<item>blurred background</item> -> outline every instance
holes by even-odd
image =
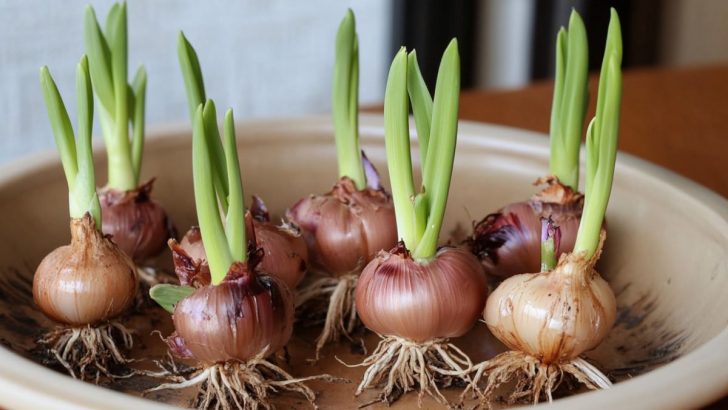
[[[591,68],[599,66],[611,6],[620,12],[624,33],[626,69],[653,66],[709,65],[728,62],[728,0],[631,0],[611,1],[563,0],[351,0],[260,0],[228,1],[132,0],[128,1],[130,74],[142,63],[149,73],[147,100],[147,123],[188,122],[186,99],[176,53],[177,34],[182,29],[199,53],[208,95],[216,99],[219,107],[234,107],[237,119],[283,117],[330,111],[330,87],[336,27],[348,6],[355,10],[360,41],[361,103],[373,105],[381,103],[389,62],[400,45],[416,48],[427,84],[432,87],[441,53],[450,38],[457,36],[461,46],[463,88],[496,89],[516,88],[552,77],[555,34],[561,25],[566,25],[571,8],[576,8],[584,18],[589,36]],[[68,105],[71,116],[75,119],[74,69],[83,50],[83,16],[88,0],[32,0],[20,1],[0,0],[0,163],[54,147],[38,81],[38,68],[47,63]],[[89,1],[103,20],[112,0]]]

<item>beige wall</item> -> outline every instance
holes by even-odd
[[[130,77],[142,62],[148,70],[147,121],[149,125],[188,120],[187,104],[176,52],[178,31],[183,30],[200,55],[208,95],[216,100],[218,108],[234,107],[236,119],[289,116],[328,112],[330,108],[330,89],[336,29],[348,6],[356,12],[361,54],[361,102],[368,103],[381,101],[390,59],[390,41],[391,7],[389,0],[236,0],[195,1],[191,0],[128,1]],[[8,1],[0,0],[0,163],[36,151],[55,149],[39,84],[38,73],[41,65],[48,64],[68,105],[71,117],[75,119],[75,66],[83,51],[83,17],[86,4],[92,3],[103,20],[112,0],[38,0]]]
[[[660,58],[663,63],[670,65],[692,65],[716,63],[728,63],[728,0],[666,0],[664,14],[660,50]]]

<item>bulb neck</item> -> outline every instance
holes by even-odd
[[[96,226],[95,222],[91,214],[87,212],[80,218],[74,218],[70,220],[71,243],[73,245],[79,245],[86,246],[94,241],[102,240],[103,236]]]

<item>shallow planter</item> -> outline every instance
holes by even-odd
[[[599,269],[617,294],[619,309],[617,324],[603,344],[587,355],[619,383],[608,391],[588,392],[557,400],[551,406],[565,409],[660,408],[692,408],[709,403],[728,393],[728,201],[678,175],[625,154],[619,155],[609,216],[609,235]],[[36,265],[51,249],[68,242],[67,192],[59,158],[54,152],[20,160],[0,170],[0,303],[0,405],[16,409],[74,407],[114,409],[169,408],[161,403],[136,397],[150,382],[121,382],[115,387],[127,394],[73,380],[64,374],[46,368],[33,362],[33,337],[53,325],[34,308],[28,288]],[[548,145],[543,135],[518,130],[464,122],[459,127],[458,151],[442,241],[469,231],[471,222],[509,202],[527,198],[535,191],[530,182],[547,172]],[[274,215],[280,215],[288,205],[307,193],[324,192],[333,184],[336,175],[335,152],[329,118],[315,118],[243,123],[238,126],[239,144],[246,193],[263,196]],[[188,127],[178,126],[149,132],[143,174],[158,177],[153,196],[169,210],[181,231],[195,222],[191,172],[191,143]],[[307,375],[326,372],[359,381],[363,368],[345,369],[333,356],[353,364],[363,359],[347,343],[324,351],[325,358],[313,367],[304,360],[313,356],[314,330],[298,331],[291,344],[293,374]],[[315,383],[321,408],[354,408],[372,398],[372,393],[352,400],[356,383],[329,385]],[[364,149],[386,178],[382,117],[366,116],[360,121]],[[478,362],[503,349],[479,322],[471,333],[457,342]],[[165,350],[157,336],[149,336],[152,326],[141,318],[132,318],[145,346],[135,355],[161,357]],[[184,406],[191,397],[191,390],[156,395],[149,397]],[[394,408],[408,408],[417,404],[416,394],[408,394],[395,404]],[[98,181],[105,181],[104,155],[97,150]],[[279,404],[298,408],[304,405],[297,397],[283,397]],[[169,333],[169,321],[160,313],[162,333]],[[440,408],[433,401],[425,399],[422,408]],[[367,336],[369,348],[376,344],[377,336]],[[453,390],[447,394],[455,398],[459,392]]]

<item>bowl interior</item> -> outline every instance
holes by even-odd
[[[608,338],[587,356],[616,381],[621,381],[650,371],[694,351],[716,337],[728,326],[728,213],[725,200],[670,173],[620,153],[608,215],[609,233],[599,270],[609,282],[618,298],[618,320]],[[35,310],[29,291],[35,267],[46,254],[69,241],[66,183],[57,157],[49,154],[9,166],[0,178],[0,226],[4,227],[0,242],[0,340],[10,350],[33,360],[34,337],[54,325]],[[470,230],[472,222],[510,202],[526,199],[536,191],[531,182],[548,172],[548,142],[543,136],[510,129],[465,123],[461,125],[454,173],[442,241],[462,236]],[[241,124],[238,128],[240,156],[246,194],[261,195],[274,215],[281,215],[286,207],[305,194],[328,191],[336,176],[335,150],[328,118],[312,118],[300,120]],[[186,126],[150,132],[145,152],[143,175],[156,178],[153,197],[165,206],[181,233],[195,222],[191,169],[191,141]],[[382,117],[362,117],[361,134],[363,147],[387,183]],[[475,361],[485,360],[504,348],[488,335],[483,323],[476,324],[477,329],[460,341]],[[354,385],[336,385],[321,396],[322,407],[344,400],[339,408],[357,407],[350,399]],[[321,369],[338,375],[343,371],[355,381],[363,369],[347,370],[333,360],[333,354],[316,366],[301,371],[310,375]],[[99,398],[114,393],[76,382],[71,388]],[[584,395],[582,404],[597,404],[602,394],[618,395],[619,382],[613,391]],[[97,181],[105,181],[105,155],[97,149]],[[355,362],[362,358],[339,346],[334,352]],[[188,399],[168,395],[157,397],[181,405]],[[686,404],[698,404],[711,398],[686,398]],[[58,373],[43,370],[39,377],[60,378]],[[143,386],[126,384],[124,390],[139,391]],[[629,381],[649,383],[650,374]],[[405,398],[399,405],[415,404],[416,398]],[[310,342],[299,342],[310,354]],[[711,390],[713,395],[720,394],[720,385]],[[153,326],[147,323],[141,332],[148,332]],[[164,353],[158,343],[155,352]],[[367,343],[377,343],[371,335]],[[7,397],[0,402],[13,404]]]

